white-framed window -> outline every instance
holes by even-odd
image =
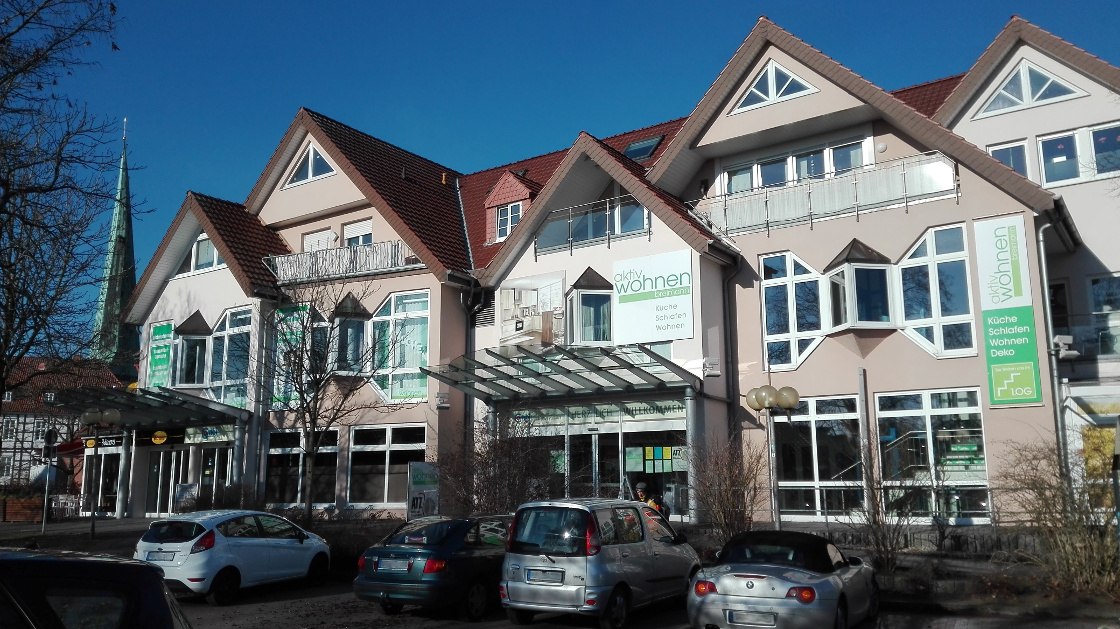
[[[423,290],[391,294],[376,311],[370,323],[371,327],[373,366],[373,382],[386,400],[394,402],[401,401],[421,401],[427,398],[427,376],[420,371],[420,367],[428,365],[430,292]]]
[[[10,482],[14,467],[14,455],[4,455],[0,457],[0,481],[5,482]]]
[[[871,163],[869,144],[871,138],[855,139],[849,138],[827,143],[820,146],[795,150],[783,155],[771,156],[758,160],[733,165],[725,171],[723,180],[726,194],[732,194],[799,183],[809,180],[829,178],[849,172]]]
[[[864,507],[862,484],[863,472],[861,461],[861,436],[857,397],[853,395],[805,398],[786,416],[774,415],[776,465],[779,488],[779,509],[784,516],[798,516],[825,517],[849,514]]]
[[[1113,122],[1100,125],[1081,128],[1038,138],[1038,146],[1043,185],[1052,185],[1120,175],[1120,123]]]
[[[250,357],[252,308],[239,308],[225,312],[216,325],[211,338],[211,352],[209,378],[210,390],[215,400],[234,406],[245,408],[247,404],[248,382],[248,373]]]
[[[304,443],[302,431],[286,429],[269,432],[265,474],[265,501],[274,504],[298,504],[303,502],[304,493],[302,468],[306,465],[307,453],[311,450],[310,444]],[[338,429],[318,431],[312,438],[318,439],[310,490],[313,504],[323,505],[336,503],[335,487],[336,483],[338,451]]]
[[[970,272],[965,229],[961,224],[930,229],[911,249],[898,267],[898,283],[901,293],[901,312],[904,333],[933,355],[938,357],[976,355],[976,344],[971,299]]]
[[[366,351],[366,330],[368,323],[365,319],[351,318],[339,318],[335,320],[336,341],[334,351],[334,363],[336,371],[346,373],[362,373],[370,371]]]
[[[1026,141],[1019,141],[989,147],[988,151],[990,155],[1019,174],[1025,177],[1029,177],[1026,148]]]
[[[44,393],[43,401],[46,403],[54,403],[56,400],[56,393],[52,391]]]
[[[569,295],[568,300],[567,334],[569,343],[575,345],[610,345],[612,341],[612,291],[576,290]]]
[[[820,91],[773,60],[770,60],[757,76],[732,112],[732,114],[758,108],[814,93]]]
[[[175,365],[174,369],[176,386],[206,386],[206,373],[209,337],[203,336],[177,336],[175,340]]]
[[[11,442],[15,439],[17,430],[17,419],[13,417],[3,417],[2,428],[0,431],[0,438],[5,442]]]
[[[833,331],[850,327],[867,328],[882,328],[895,327],[892,314],[895,297],[895,281],[891,272],[891,265],[882,264],[849,263],[827,274],[829,307]]]
[[[212,240],[205,234],[201,234],[193,244],[190,252],[185,256],[176,272],[179,275],[207,270],[220,267],[225,265],[225,260],[215,246]]]
[[[422,424],[402,424],[382,426],[352,426],[351,439],[348,503],[403,506],[408,500],[408,463],[425,461],[426,447],[426,427]]]
[[[33,423],[31,436],[33,441],[42,444],[47,427],[47,420],[42,418],[36,418]]]
[[[298,381],[302,380],[305,386],[313,377],[325,374],[330,364],[330,344],[331,323],[316,309],[305,303],[279,308],[273,315],[274,353],[275,365],[272,390],[272,409],[290,409],[300,405],[303,397],[296,388]]]
[[[343,225],[343,239],[347,247],[354,247],[372,244],[372,219],[367,219]]]
[[[880,469],[887,506],[905,499],[919,514],[940,515],[951,518],[990,518],[990,498],[988,493],[985,439],[979,389],[963,388],[875,394],[875,408],[877,421]]]
[[[822,316],[820,274],[789,251],[777,254],[764,256],[760,260],[764,339],[767,364],[770,369],[795,368],[820,342],[824,334],[825,323]]]
[[[332,175],[336,172],[333,167],[314,145],[309,145],[287,180],[285,188],[291,187]]]
[[[325,249],[332,247],[336,235],[331,229],[326,229],[304,234],[302,239],[303,249],[304,253]]]
[[[522,202],[516,202],[498,207],[496,212],[497,228],[497,241],[503,241],[509,235],[520,220],[522,211]]]
[[[1008,76],[996,92],[981,109],[976,118],[1014,111],[1049,103],[1058,102],[1085,95],[1085,93],[1057,78],[1028,61],[1023,60]]]
[[[617,197],[552,213],[536,235],[536,246],[540,251],[553,250],[605,240],[609,237],[616,237],[639,234],[648,228],[648,213],[645,207],[632,196],[626,193],[616,184]]]

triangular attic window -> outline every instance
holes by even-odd
[[[771,59],[754,81],[743,98],[732,113],[752,109],[814,93],[818,90]]]
[[[1024,60],[1010,75],[979,113],[984,115],[1011,110],[1025,108],[1082,95],[1082,92],[1047,73],[1030,63]]]
[[[312,144],[303,155],[298,165],[294,170],[285,185],[290,186],[333,174],[335,171],[322,154]]]

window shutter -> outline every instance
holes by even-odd
[[[305,234],[303,238],[303,251],[308,252],[329,248],[332,240],[330,230],[323,230],[325,231],[316,232],[309,234]]]
[[[348,224],[343,226],[343,241],[345,242],[352,238],[358,237],[367,234],[372,234],[372,219],[368,219]]]

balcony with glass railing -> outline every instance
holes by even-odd
[[[957,194],[956,164],[940,152],[930,152],[886,162],[838,174],[803,180],[796,183],[705,198],[689,204],[715,228],[726,233],[742,230],[765,229],[806,222],[828,217],[881,209]]]
[[[264,258],[264,263],[276,277],[279,285],[349,278],[420,268],[424,265],[404,241],[394,240],[354,246],[322,249],[301,253]]]

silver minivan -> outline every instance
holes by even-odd
[[[510,529],[499,591],[502,604],[513,624],[529,624],[537,612],[571,613],[597,616],[603,629],[617,629],[625,624],[630,610],[665,598],[685,596],[691,576],[701,567],[697,553],[657,510],[644,503],[625,500],[592,498],[588,499],[563,499],[531,502],[519,506]]]

